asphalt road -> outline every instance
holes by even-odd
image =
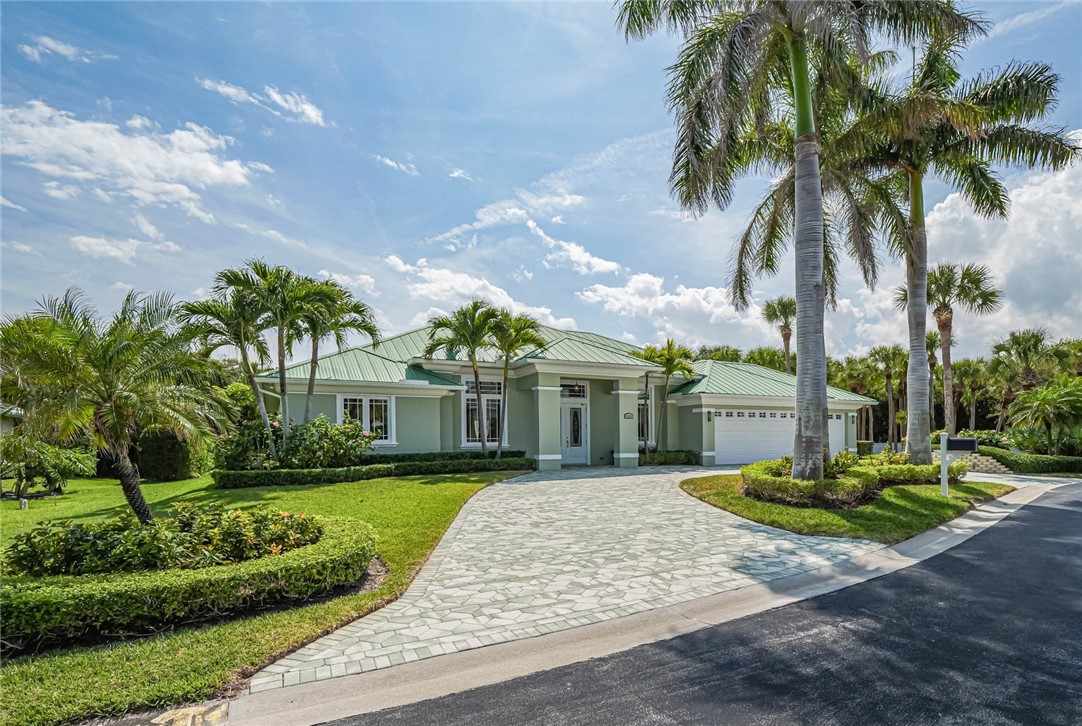
[[[628,651],[433,700],[335,721],[335,726],[457,726],[724,724],[1082,724],[1082,485],[1071,485],[1048,493],[972,539],[916,566],[828,595]]]

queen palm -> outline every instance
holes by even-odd
[[[210,386],[217,368],[207,357],[192,352],[191,339],[178,323],[178,309],[169,295],[129,292],[113,317],[103,319],[78,289],[70,289],[62,298],[46,298],[26,316],[5,321],[2,341],[4,348],[2,375],[18,387],[27,413],[23,426],[45,439],[62,442],[84,437],[116,467],[124,497],[141,523],[151,523],[153,516],[141,490],[139,471],[128,455],[139,434],[169,431],[179,438],[197,443],[214,431],[229,429],[229,403]]]
[[[974,315],[986,315],[998,310],[1002,302],[1002,292],[994,286],[988,266],[973,264],[958,265],[943,262],[929,271],[927,281],[927,300],[936,321],[939,334],[943,371],[944,411],[944,425],[950,435],[956,433],[955,409],[953,401],[952,365],[950,349],[953,344],[953,320],[955,307]],[[896,292],[895,302],[904,310],[908,302],[908,292],[906,287],[899,287]]]
[[[667,405],[671,380],[675,376],[680,376],[686,380],[690,379],[694,373],[692,365],[693,355],[687,347],[677,345],[670,337],[663,346],[646,345],[641,352],[635,351],[633,355],[649,362],[657,364],[660,368],[657,372],[664,377],[661,410],[658,417],[658,439],[659,449],[663,450],[667,439],[665,424],[667,416]]]
[[[234,289],[229,291],[223,290],[211,299],[181,303],[179,318],[190,330],[202,345],[207,354],[223,348],[232,348],[238,351],[240,369],[252,391],[267,436],[268,448],[272,457],[278,459],[270,422],[262,389],[256,381],[257,365],[261,365],[270,360],[269,348],[261,332],[267,327],[264,314],[259,307],[247,299],[247,293]]]
[[[442,348],[450,355],[457,355],[460,351],[465,353],[470,363],[474,381],[477,404],[480,446],[483,454],[487,456],[488,429],[480,379],[479,357],[483,352],[494,348],[493,336],[500,316],[499,311],[484,300],[476,299],[448,315],[432,317],[429,321],[429,340],[423,352],[423,357],[430,358]],[[497,445],[502,445],[502,440],[498,440]]]
[[[494,349],[500,354],[503,361],[500,418],[497,440],[502,443],[508,418],[508,392],[509,370],[511,360],[525,350],[542,350],[549,344],[544,336],[541,324],[535,319],[527,315],[515,315],[508,310],[502,308],[493,327],[492,337]],[[502,446],[497,448],[496,459],[502,458]]]
[[[619,24],[628,38],[641,38],[663,28],[683,34],[685,42],[671,71],[668,102],[677,115],[677,137],[670,183],[683,208],[701,213],[712,203],[724,209],[731,202],[734,179],[742,172],[759,165],[759,157],[743,155],[741,142],[766,119],[779,117],[771,108],[776,102],[787,106],[793,119],[793,237],[796,256],[797,416],[792,477],[799,479],[822,479],[826,415],[824,239],[824,212],[811,69],[813,60],[826,87],[831,87],[831,71],[846,67],[851,53],[867,58],[867,41],[876,32],[890,40],[913,41],[939,27],[962,33],[978,26],[946,1],[926,0],[867,2],[848,0],[813,2],[793,0],[761,0],[695,3],[682,0],[624,0],[619,5]]]
[[[925,339],[928,298],[928,263],[924,200],[924,178],[936,177],[952,186],[981,216],[1006,217],[1009,205],[1008,193],[991,165],[1001,163],[1027,167],[1063,168],[1078,154],[1078,147],[1062,130],[1033,125],[1055,107],[1059,78],[1046,63],[1012,63],[999,70],[962,83],[958,55],[964,38],[941,27],[931,40],[907,87],[882,93],[848,134],[839,140],[839,147],[861,149],[853,158],[854,166],[869,174],[888,173],[908,189],[911,233],[898,241],[906,261],[906,308],[909,328],[908,433],[911,461],[921,464],[931,463]]]
[[[869,351],[868,358],[881,368],[885,381],[885,391],[888,409],[888,434],[887,443],[893,449],[897,442],[896,429],[896,404],[894,386],[894,373],[904,366],[906,352],[901,346],[897,345],[878,346]]]
[[[349,333],[358,332],[368,336],[375,346],[379,344],[381,335],[370,307],[355,298],[351,292],[332,280],[326,280],[316,283],[321,290],[320,294],[311,296],[310,303],[299,313],[298,320],[304,335],[310,340],[311,352],[303,421],[308,422],[311,417],[311,405],[313,401],[319,355],[320,342],[331,337],[340,350],[345,344]]]
[[[976,415],[978,402],[984,393],[986,375],[984,361],[980,359],[970,359],[966,358],[952,363],[953,371],[952,381],[957,390],[957,400],[969,410],[969,429],[976,430]]]
[[[791,373],[790,354],[790,342],[792,334],[792,324],[796,316],[796,300],[790,296],[780,296],[765,302],[763,309],[763,314],[765,319],[769,324],[777,326],[782,339],[785,363],[785,373]]]

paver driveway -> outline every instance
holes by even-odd
[[[531,474],[484,488],[467,503],[413,584],[399,600],[318,640],[259,672],[250,683],[252,692],[377,669],[434,656],[548,633],[677,603],[818,568],[884,547],[867,541],[797,535],[738,518],[689,496],[677,487],[682,479],[721,472],[686,466],[643,469],[583,469]]]

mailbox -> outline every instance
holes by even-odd
[[[947,441],[946,451],[973,452],[977,451],[977,438],[949,437]]]

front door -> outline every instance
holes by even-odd
[[[561,407],[561,427],[562,465],[589,464],[588,432],[587,428],[586,405],[582,403],[563,403]]]

